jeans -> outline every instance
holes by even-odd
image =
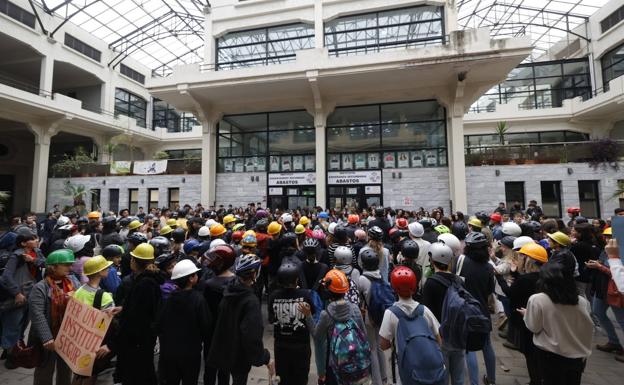
[[[601,326],[603,327],[607,334],[609,343],[616,345],[621,345],[613,324],[607,314],[607,309],[611,308],[620,327],[624,330],[624,308],[620,308],[611,306],[604,300],[594,296],[592,308],[592,311],[597,317]]]
[[[442,350],[445,360],[445,364],[447,368],[448,377],[449,377],[446,383],[450,383],[452,385],[463,385],[464,383],[465,350],[456,350],[446,349],[443,344]]]
[[[583,371],[584,371],[586,360],[582,358],[571,359],[563,356],[542,350],[536,347],[538,361],[543,385],[580,385]]]
[[[484,347],[482,351],[486,369],[488,381],[494,383],[496,382],[495,374],[496,376],[496,360],[495,353],[493,349],[490,336],[488,334]],[[476,352],[466,352],[466,361],[471,385],[479,385],[479,369]]]
[[[0,345],[4,349],[9,349],[16,345],[19,340],[23,338],[23,334],[28,320],[27,314],[28,306],[21,306],[7,310],[3,310],[0,314],[0,322],[2,325],[2,332]]]

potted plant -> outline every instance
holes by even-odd
[[[505,135],[508,131],[509,129],[508,125],[506,121],[501,121],[497,123],[495,130],[496,135],[499,137],[499,141],[501,145],[505,145]]]
[[[591,152],[590,165],[594,170],[599,168],[606,169],[610,167],[615,170],[619,170],[619,162],[622,151],[622,146],[616,141],[609,138],[592,141],[590,147]]]
[[[73,158],[68,155],[64,155],[63,159],[55,163],[51,166],[53,177],[69,177],[73,175],[73,174],[79,170]]]
[[[73,202],[73,206],[79,214],[83,214],[83,212],[86,212],[86,205],[84,199],[87,193],[92,193],[93,191],[91,189],[87,189],[84,185],[75,185],[68,181],[67,182],[64,191],[65,196],[67,196],[71,198]]]
[[[95,163],[94,157],[86,152],[84,148],[79,146],[76,150],[76,152],[73,158],[76,165],[77,170],[81,170],[80,175],[84,177],[92,175],[94,171],[92,167]]]
[[[153,158],[156,160],[160,160],[169,159],[169,155],[167,152],[163,151],[156,151],[158,152],[154,153]]]

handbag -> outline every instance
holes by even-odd
[[[12,361],[16,366],[25,368],[30,369],[34,368],[40,365],[42,361],[42,344],[36,343],[31,346],[27,346],[23,340],[20,340],[11,350],[10,356]]]
[[[624,308],[624,294],[619,291],[613,279],[610,279],[608,284],[607,291],[607,296],[606,301],[609,305],[620,308]]]

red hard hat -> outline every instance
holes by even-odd
[[[351,224],[357,224],[359,221],[359,216],[356,214],[350,214],[348,217],[348,223]]]
[[[399,266],[392,271],[391,276],[391,284],[393,288],[400,296],[405,297],[411,296],[416,290],[417,284],[417,278],[414,272],[409,268],[405,266]]]
[[[577,214],[581,212],[581,209],[578,207],[571,207],[567,208],[567,213],[572,214]]]
[[[244,233],[241,231],[236,231],[232,233],[232,241],[238,243],[242,240],[243,236]]]
[[[396,222],[397,227],[404,230],[408,228],[408,223],[407,219],[403,218],[398,218]]]
[[[498,213],[494,213],[490,215],[490,220],[494,222],[501,222],[502,218],[502,216]]]

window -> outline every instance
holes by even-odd
[[[329,170],[343,170],[393,168],[428,167],[447,166],[445,109],[435,101],[419,101],[345,107],[338,107],[327,119],[327,145]]]
[[[580,133],[569,131],[545,131],[543,132],[519,133],[508,133],[504,135],[505,142],[509,144],[523,144],[546,143],[571,142],[580,142],[589,140],[589,135],[584,133]],[[500,144],[500,139],[497,135],[486,134],[482,135],[469,135],[465,136],[465,147],[473,147],[486,146],[496,144]]]
[[[100,189],[91,189],[91,211],[96,211],[100,209]]]
[[[146,100],[123,89],[116,88],[115,95],[115,113],[124,115],[136,119],[137,125],[141,127],[146,127],[146,114],[147,104]]]
[[[520,203],[522,210],[524,210],[526,206],[525,205],[525,191],[524,182],[505,182],[506,207],[510,208],[515,206],[516,201]]]
[[[121,65],[120,63],[120,73],[142,84],[145,84],[145,75],[144,75],[133,69],[127,66],[122,63]]]
[[[608,83],[612,80],[624,74],[624,43],[605,54],[601,60],[603,79],[603,86],[606,92],[608,89]]]
[[[156,208],[156,210],[159,206],[159,190],[160,189],[157,188],[153,189],[148,189],[148,210],[151,210],[152,208]]]
[[[201,159],[202,155],[201,149],[184,149],[182,150],[165,150],[165,152],[169,154],[169,159],[191,159],[189,158],[197,159]]]
[[[340,56],[358,54],[363,54],[391,49],[428,46],[442,44],[444,40],[443,7],[427,6],[418,6],[363,14],[343,16],[325,23],[325,44],[331,56]]]
[[[27,11],[13,3],[7,0],[0,0],[0,13],[3,13],[25,25],[29,26],[31,28],[35,29],[35,15]]]
[[[545,215],[552,218],[561,218],[562,214],[561,205],[561,181],[540,181],[541,186],[542,204],[542,208]]]
[[[129,203],[128,208],[129,206],[130,215],[133,215],[137,213],[139,205],[139,193],[138,189],[129,189],[128,191],[129,199]]]
[[[179,188],[169,188],[168,191],[168,206],[170,210],[175,210],[179,207],[180,199],[180,192]]]
[[[315,130],[313,117],[304,110],[289,111],[225,116],[218,125],[218,147],[219,161],[218,168],[219,172],[267,171],[274,172],[286,172],[315,171]]]
[[[304,49],[314,48],[314,25],[299,23],[229,33],[217,39],[216,70],[224,70],[256,66],[292,62],[296,60],[296,51]]]
[[[115,212],[113,213],[118,213],[119,209],[119,189],[109,189],[109,210]]]
[[[578,181],[579,195],[579,200],[580,204],[581,212],[585,217],[590,218],[599,218],[600,216],[599,186],[599,181]]]
[[[65,32],[65,45],[94,60],[100,63],[101,57],[101,52],[98,50],[85,43],[70,35]]]
[[[620,22],[620,21],[624,19],[624,6],[622,6],[619,8],[604,19],[600,22],[601,28],[601,32],[604,33]]]
[[[200,125],[200,124],[191,113],[177,112],[174,107],[159,99],[153,99],[153,126],[166,128],[168,132],[190,132],[194,126]]]

